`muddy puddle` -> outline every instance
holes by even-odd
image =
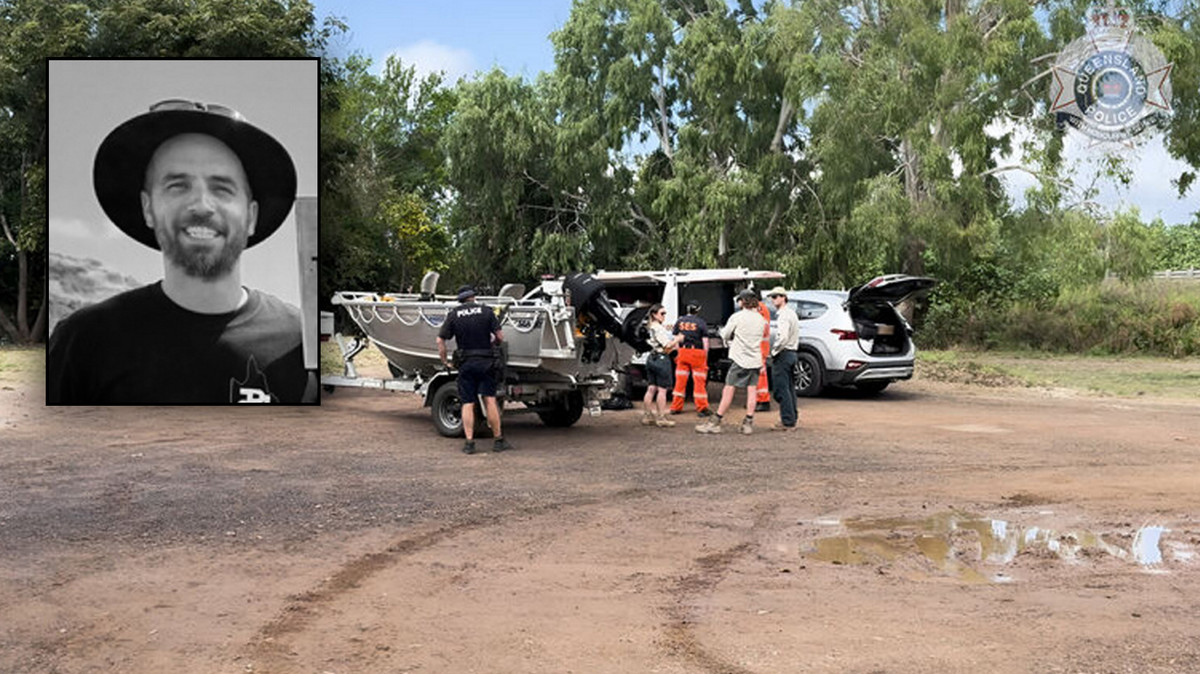
[[[1165,539],[1171,530],[1165,526],[1156,524],[1122,532],[1100,533],[1078,530],[1061,530],[1020,524],[958,511],[951,511],[920,519],[890,518],[874,519],[817,520],[818,526],[841,529],[842,533],[818,538],[802,553],[808,558],[838,565],[855,565],[885,563],[915,556],[932,565],[938,573],[974,583],[1011,583],[1013,579],[1004,569],[1023,553],[1045,557],[1050,556],[1071,564],[1083,564],[1093,559],[1112,558],[1124,561],[1153,573],[1167,573],[1163,563],[1169,561],[1190,562],[1196,558],[1195,550],[1184,541]]]

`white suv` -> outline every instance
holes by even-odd
[[[894,305],[930,290],[938,282],[931,278],[894,274],[878,277],[849,291],[813,290],[788,291],[788,302],[800,318],[801,334],[797,366],[797,396],[816,396],[827,386],[852,386],[865,392],[879,393],[893,381],[910,379],[913,375],[915,351],[911,338],[912,328],[896,309]]]

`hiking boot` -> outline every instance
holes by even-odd
[[[740,433],[744,435],[753,435],[753,425],[752,421],[747,421],[742,422],[740,426]]]
[[[714,418],[710,418],[695,427],[696,432],[707,434],[718,434],[722,432],[722,427],[720,421]]]
[[[675,415],[682,414],[684,410],[680,409],[670,409],[668,414]]]
[[[770,410],[770,403],[765,401],[761,402],[757,402],[755,410],[757,412],[764,412]]]
[[[476,446],[474,440],[470,441],[466,441],[462,449],[462,453],[470,455],[476,453]]]
[[[713,414],[710,409],[706,408],[699,411],[697,415],[700,418],[707,418],[712,416]]]
[[[495,452],[501,452],[513,449],[513,447],[504,437],[499,437],[494,440],[492,451]]]
[[[659,427],[672,427],[676,426],[676,422],[670,419],[665,415],[657,418],[655,423]]]
[[[641,421],[641,425],[646,426],[652,426],[656,424],[656,420],[653,414],[649,411],[645,411],[642,416]]]

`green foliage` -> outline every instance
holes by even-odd
[[[1128,281],[1142,280],[1150,277],[1155,269],[1155,264],[1161,257],[1161,251],[1164,235],[1162,221],[1149,225],[1141,222],[1137,209],[1119,212],[1108,225],[1106,235],[1108,254],[1108,267],[1118,278]]]
[[[1200,219],[1188,225],[1179,225],[1165,228],[1162,234],[1162,244],[1159,256],[1155,265],[1155,270],[1186,269],[1200,269]]]
[[[447,207],[442,198],[446,166],[437,146],[456,101],[454,92],[442,86],[440,74],[417,79],[414,68],[389,57],[381,74],[372,74],[370,60],[354,55],[343,62],[332,62],[322,81],[320,281],[320,298],[324,303],[336,290],[401,290],[415,286],[426,271],[449,269],[456,261],[453,244],[444,223]]]
[[[1048,306],[1023,301],[997,306],[981,306],[968,315],[968,322],[954,330],[930,321],[922,335],[922,344],[946,346],[956,345],[980,348],[1025,349],[1067,353],[1125,355],[1159,355],[1179,358],[1200,355],[1200,285],[1183,282],[1143,282],[1135,284],[1114,283],[1096,284],[1065,290]]]

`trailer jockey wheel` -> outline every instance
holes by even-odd
[[[464,437],[462,417],[462,407],[458,392],[456,380],[445,381],[434,393],[430,403],[434,424],[438,433],[445,437]],[[475,413],[475,438],[488,434],[488,428],[485,407],[477,401]]]

